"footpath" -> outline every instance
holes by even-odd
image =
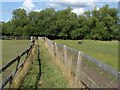
[[[52,58],[51,54],[50,54],[45,46],[43,41],[39,40],[37,40],[37,44],[39,45],[39,54],[36,54],[35,59],[33,62],[32,67],[31,65],[31,69],[28,73],[26,77],[21,86],[21,88],[37,88],[35,89],[42,88],[67,88],[67,81],[63,75],[63,74],[59,67],[55,64],[54,60],[52,60]]]

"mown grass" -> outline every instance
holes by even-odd
[[[30,43],[30,40],[2,40],[2,65],[6,64],[7,62],[15,57],[20,53],[29,47]]]
[[[44,45],[42,41],[37,41],[37,42],[40,46],[40,52],[41,68],[41,72],[42,70],[41,75],[42,73],[40,80],[40,82],[39,80],[36,86],[36,83],[38,78],[39,68],[39,64],[37,58],[36,59],[33,63],[32,68],[29,73],[27,77],[22,85],[22,87],[31,88],[63,88],[67,87],[67,82],[63,75],[62,71],[60,69],[54,62],[52,59],[52,57],[50,53],[49,53],[47,49]]]
[[[97,58],[96,59],[101,61],[102,62],[106,63],[113,67],[113,68],[118,69],[118,41],[102,41],[86,40],[80,40],[82,41],[82,44],[78,44],[78,41],[81,41],[79,40],[55,40],[53,41],[61,44],[64,44],[77,50],[79,50],[93,57],[93,58]]]
[[[2,60],[1,61],[3,62],[0,62],[1,63],[1,67],[8,63],[8,62],[14,58],[20,53],[23,53],[21,52],[28,48],[30,44],[30,40],[1,40],[2,44]],[[5,77],[6,77],[12,72],[14,71],[12,70],[15,70],[17,63],[14,63],[14,64],[7,68],[2,74],[2,78],[4,81]],[[25,56],[22,58],[21,57],[20,63],[24,60]]]
[[[30,70],[25,77],[24,81],[22,83],[20,88],[36,88],[37,84],[36,83],[38,78],[39,70],[39,64],[37,58],[37,52],[35,52],[35,54],[33,62],[31,65]],[[40,76],[39,75],[39,77],[40,77]]]
[[[41,51],[41,57],[40,55],[41,59],[42,67],[43,76],[42,81],[44,83],[41,84],[41,88],[63,88],[67,87],[67,82],[63,75],[62,71],[60,69],[54,62],[52,59],[52,57],[48,51],[44,46],[45,45],[41,43],[44,43],[41,41],[37,42],[40,44],[41,48],[40,47]]]

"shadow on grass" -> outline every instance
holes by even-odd
[[[37,51],[36,52],[35,59],[32,64],[30,71],[28,73],[24,78],[24,80],[21,84],[20,90],[22,90],[24,88],[25,89],[26,88],[30,89],[31,88],[35,88],[33,89],[38,90],[38,84],[41,78],[41,61],[40,54],[39,45],[37,45],[37,50],[36,48]]]
[[[41,63],[40,54],[39,45],[36,47],[38,47],[37,60],[38,60],[39,68],[38,74],[36,79],[35,88],[36,89],[38,89],[37,85],[38,87],[38,83],[41,78]]]

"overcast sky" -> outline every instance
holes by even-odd
[[[34,11],[39,11],[46,8],[54,8],[56,10],[60,10],[64,9],[69,6],[73,8],[72,12],[77,13],[75,14],[79,15],[83,13],[85,12],[83,11],[89,10],[93,10],[94,7],[97,7],[98,10],[106,4],[107,4],[111,7],[118,8],[118,1],[120,0],[32,0],[34,1],[30,0],[1,0],[0,5],[1,6],[0,9],[0,21],[7,21],[11,19],[12,17],[12,11],[15,9],[20,8],[24,8],[27,12]]]

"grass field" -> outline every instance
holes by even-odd
[[[83,51],[85,53],[97,59],[108,64],[117,69],[118,67],[118,42],[116,41],[100,41],[86,40],[82,41],[82,44],[78,44],[78,40],[53,40],[56,42],[61,44],[65,44],[70,47],[75,48],[77,50]],[[51,56],[48,52],[48,51],[42,43],[44,43],[41,41],[37,41],[41,48],[40,49],[40,55],[42,66],[41,65],[43,77],[42,78],[42,84],[39,86],[37,87],[44,88],[52,88],[50,87],[56,88],[67,87],[67,82],[62,74],[62,73],[58,66],[55,65],[54,61],[52,61],[52,57]],[[30,41],[28,40],[3,40],[2,43],[2,59],[3,65],[23,51],[30,46]],[[25,81],[23,86],[24,88],[26,87],[31,88],[35,88],[35,83],[37,78],[39,65],[37,59],[33,64],[32,68],[29,75],[27,77]],[[10,70],[13,70],[11,69],[5,74],[8,75],[9,75]],[[14,67],[13,68],[14,70]]]
[[[2,40],[2,65],[1,63],[2,66],[6,64],[8,64],[6,63],[14,58],[20,53],[29,47],[30,43],[30,40]],[[12,65],[3,72],[2,75],[3,81],[4,79],[4,78],[8,76],[14,69],[15,71],[15,68],[17,64],[18,63],[15,63]],[[25,56],[23,56],[20,61],[20,63],[24,60]]]
[[[101,61],[102,62],[106,63],[112,66],[113,68],[118,69],[118,42],[116,41],[102,41],[86,40],[82,40],[82,44],[77,44],[79,43],[77,42],[81,40],[54,40],[54,42],[56,42],[60,44],[64,44],[77,50],[79,50],[85,53],[86,54],[87,54],[93,57],[93,58],[97,58],[96,59]]]
[[[52,56],[50,56],[50,55],[45,47],[42,43],[43,43],[42,41],[38,41],[38,44],[43,48],[40,48],[40,57],[42,65],[41,67],[42,69],[42,83],[40,86],[38,83],[37,88],[58,88],[67,87],[67,82],[64,77],[62,72],[56,64],[55,66],[55,64],[52,60]],[[2,61],[3,65],[7,63],[10,60],[15,57],[20,53],[25,50],[25,49],[29,47],[30,43],[30,41],[28,40],[3,40],[2,43]],[[37,52],[35,56],[36,58],[34,61],[32,67],[31,65],[31,69],[28,75],[25,79],[21,87],[24,88],[34,88],[36,87],[36,83],[39,71],[39,64],[37,59]],[[16,65],[17,64],[14,64],[3,73],[3,81],[6,76],[7,76],[15,69]]]
[[[27,78],[24,81],[22,85],[22,88],[67,88],[67,82],[63,75],[62,71],[60,69],[55,63],[52,59],[52,57],[50,53],[48,52],[47,48],[45,48],[44,44],[41,44],[44,42],[40,41],[37,41],[37,42],[40,46],[40,53],[41,67],[42,73],[41,82],[40,80],[36,86],[36,83],[39,71],[39,64],[37,58],[33,61],[33,63],[32,68],[28,74]]]
[[[2,40],[2,65],[6,64],[7,62],[15,57],[20,53],[29,47],[30,43],[30,40]]]

